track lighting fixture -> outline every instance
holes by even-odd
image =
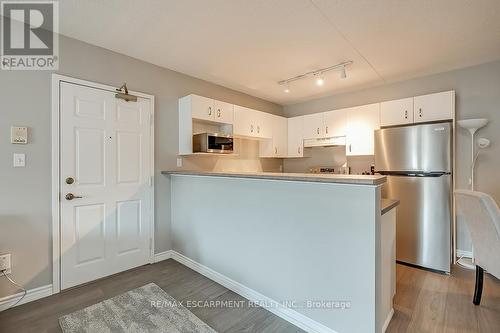
[[[305,73],[288,79],[279,81],[278,84],[284,86],[284,93],[290,93],[290,83],[296,81],[306,78],[311,76],[315,78],[315,82],[317,86],[324,86],[325,80],[323,74],[330,71],[335,70],[340,70],[340,78],[343,79],[347,78],[346,67],[354,62],[352,61],[347,61],[328,67]]]
[[[347,67],[343,66],[340,71],[340,78],[342,79],[346,79],[347,77],[346,68]]]

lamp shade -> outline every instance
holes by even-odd
[[[471,133],[471,134],[475,132],[476,132],[476,130],[483,127],[488,123],[488,119],[482,118],[478,118],[476,119],[466,119],[457,121],[457,123],[460,127],[468,129]]]

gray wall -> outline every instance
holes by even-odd
[[[478,137],[485,137],[490,139],[492,143],[491,147],[481,153],[476,166],[476,190],[488,192],[500,203],[500,178],[497,173],[500,162],[500,61],[406,81],[397,83],[388,84],[373,88],[350,93],[342,94],[298,104],[286,106],[283,110],[288,117],[342,108],[430,93],[451,90],[456,90],[456,118],[460,119],[484,117],[489,119],[490,123],[484,128],[477,132]],[[458,127],[457,132],[456,174],[457,188],[469,188],[468,181],[470,173],[470,134],[465,130]],[[470,251],[470,241],[467,229],[459,219],[458,224],[458,249]],[[284,166],[285,172],[291,164],[285,159]]]
[[[50,199],[51,181],[51,73],[40,71],[0,71],[0,160],[1,185],[0,190],[0,253],[12,253],[13,270],[12,277],[28,288],[34,288],[51,283],[51,203]],[[155,151],[156,195],[156,253],[171,249],[170,239],[169,184],[166,178],[158,173],[162,170],[176,168],[176,153],[178,148],[177,103],[179,97],[192,93],[203,95],[280,115],[283,107],[266,101],[122,55],[68,38],[60,37],[60,74],[116,86],[126,81],[130,89],[152,94],[156,97]],[[248,141],[247,145],[254,148],[240,160],[232,158],[222,159],[211,157],[185,159],[184,167],[188,169],[232,169],[242,165],[251,170],[278,170],[282,160],[259,160],[254,143]],[[25,146],[10,144],[10,125],[30,126],[31,142]],[[27,153],[27,168],[12,168],[12,155],[15,151]],[[15,289],[1,278],[0,283],[0,297],[14,293]]]

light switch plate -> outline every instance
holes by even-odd
[[[177,167],[182,167],[182,161],[183,163],[182,158],[183,157],[178,157],[177,160]]]
[[[28,142],[28,128],[26,127],[12,126],[11,129],[11,143],[14,144],[27,144]]]
[[[13,156],[13,166],[16,167],[25,167],[26,160],[25,159],[25,154],[23,153],[14,153]]]
[[[11,272],[11,254],[3,254],[1,255],[0,256],[0,271],[1,271],[5,269],[5,274],[10,274]]]

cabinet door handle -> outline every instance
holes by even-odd
[[[220,117],[221,115],[221,111],[219,108],[217,111],[217,117]]]
[[[408,119],[408,112],[409,111],[405,110],[405,119]]]
[[[298,148],[298,154],[300,154],[301,150],[300,145]]]
[[[349,152],[352,152],[352,147],[350,143],[349,146]]]
[[[254,132],[254,128],[252,124],[250,127],[251,134],[252,133]]]
[[[422,117],[422,108],[419,108],[419,117]]]
[[[260,133],[260,126],[257,126],[257,133]]]
[[[276,146],[275,149],[275,153],[277,156],[278,151]]]
[[[212,113],[212,107],[209,107],[208,110],[208,115],[210,115],[211,117]]]
[[[328,134],[328,126],[326,126],[325,130],[326,128],[326,134]]]

